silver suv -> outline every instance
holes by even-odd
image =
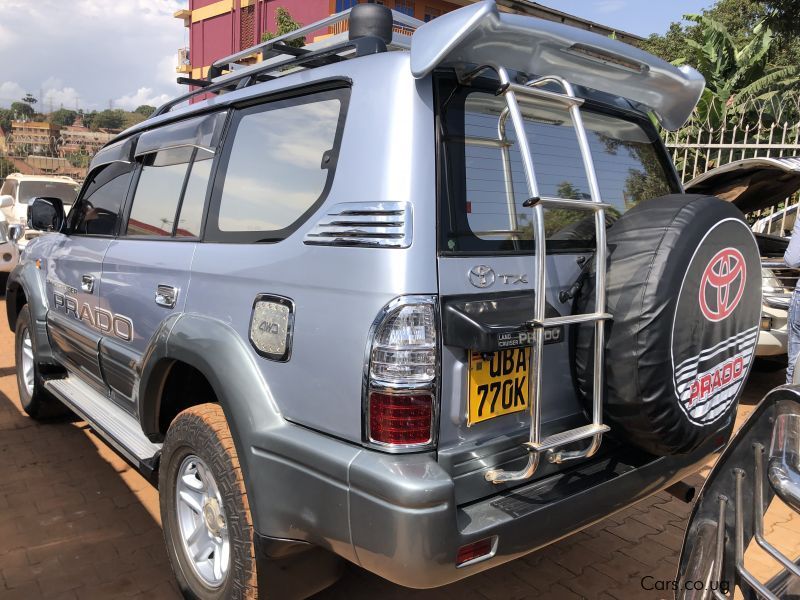
[[[671,129],[682,126],[703,91],[703,77],[616,41],[555,23],[500,12],[491,0],[452,12],[426,24],[369,3],[214,63],[206,80],[185,80],[195,88],[99,151],[69,216],[56,198],[38,198],[30,208],[30,226],[52,233],[29,244],[8,285],[8,320],[16,335],[19,390],[24,408],[33,417],[49,416],[66,406],[89,422],[98,434],[159,486],[165,541],[180,588],[190,597],[249,597],[256,592],[307,595],[334,581],[342,558],[407,587],[437,587],[497,565],[563,537],[686,477],[726,443],[759,331],[761,281],[758,248],[738,208],[714,197],[684,194],[649,114]],[[350,31],[299,49],[286,42],[348,20]],[[264,59],[248,66],[233,64],[257,51]]]

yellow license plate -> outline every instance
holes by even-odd
[[[529,393],[528,367],[530,358],[530,347],[509,349],[486,354],[470,352],[469,379],[468,425],[472,425],[492,418],[528,409]]]

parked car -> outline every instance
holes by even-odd
[[[23,226],[27,224],[29,203],[36,197],[49,197],[59,199],[67,211],[72,204],[79,187],[77,182],[72,178],[65,176],[30,175],[18,173],[11,173],[5,179],[0,189],[0,205],[8,223],[12,225],[18,224]],[[41,233],[27,228],[20,243],[24,243]]]
[[[778,237],[790,237],[795,222],[797,211],[797,205],[792,205],[782,209],[778,210],[767,216],[761,218],[756,221],[753,226],[753,230],[757,233],[767,234]]]
[[[335,580],[343,558],[406,587],[430,588],[456,581],[540,548],[684,479],[725,445],[754,355],[761,313],[759,249],[739,209],[717,197],[684,194],[650,114],[669,130],[682,126],[705,88],[702,76],[609,38],[556,23],[505,13],[486,0],[424,23],[376,4],[365,4],[214,63],[196,90],[168,103],[98,152],[69,216],[57,198],[37,198],[30,207],[30,226],[53,234],[33,240],[9,280],[6,308],[15,339],[21,405],[34,419],[52,415],[67,406],[158,486],[167,552],[180,587],[188,596],[205,598],[255,594],[308,595]],[[300,50],[284,43],[349,20],[349,31]],[[258,51],[265,60],[233,69],[231,63]]]
[[[719,597],[714,592],[733,598],[734,587],[739,588],[742,598],[792,599],[800,595],[800,559],[795,552],[787,555],[787,548],[778,548],[770,542],[770,533],[765,526],[765,515],[772,502],[779,503],[800,514],[800,386],[796,375],[793,385],[781,386],[769,392],[732,439],[709,475],[694,507],[686,532],[675,590],[677,599],[683,600]],[[770,579],[755,577],[752,567],[750,547],[754,547],[777,567]],[[757,560],[765,564],[760,555]]]
[[[5,218],[4,214],[0,211],[0,290],[5,290],[5,286],[8,275],[19,262],[19,252],[17,246],[17,242],[24,232],[24,228],[20,225],[15,225],[10,227]],[[2,207],[3,200],[0,198],[0,207]]]
[[[800,269],[788,267],[782,260],[789,240],[776,234],[782,231],[789,235],[794,225],[795,206],[755,222],[753,227],[761,256],[762,292],[763,299],[762,316],[756,355],[762,357],[786,355],[788,346],[788,335],[787,326],[789,302],[800,275]],[[763,157],[746,159],[723,165],[693,179],[684,187],[688,193],[712,194],[729,201],[746,213],[750,213],[776,205],[800,189],[800,158],[790,157],[772,158]]]

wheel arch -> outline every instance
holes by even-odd
[[[8,323],[11,331],[15,331],[17,316],[25,304],[30,304],[32,320],[45,321],[47,308],[43,273],[32,263],[27,263],[16,266],[9,275],[6,287],[6,308]]]
[[[138,391],[141,424],[144,433],[153,441],[160,441],[163,435],[160,425],[160,418],[166,387],[174,368],[190,368],[200,373],[208,383],[227,420],[238,453],[246,484],[249,479],[250,448],[256,433],[280,424],[283,420],[253,356],[241,338],[231,326],[221,321],[195,314],[182,314],[173,317],[164,322],[152,340],[143,360],[143,366]]]
[[[168,319],[154,336],[144,355],[142,373],[138,387],[142,428],[148,437],[159,436],[160,405],[170,374],[176,366],[185,365],[199,372],[207,381],[232,425],[242,430],[242,434],[253,428],[262,429],[283,422],[277,406],[252,354],[236,331],[228,324],[218,320],[194,314],[184,314]]]
[[[36,341],[38,359],[41,364],[52,365],[56,364],[50,344],[46,329],[46,323],[48,307],[45,284],[45,274],[31,262],[26,262],[18,265],[9,275],[6,292],[6,314],[10,331],[15,332],[18,315],[24,305],[28,305],[30,310],[33,329]]]

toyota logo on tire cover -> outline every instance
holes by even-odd
[[[699,426],[709,426],[726,413],[739,394],[747,376],[755,351],[761,307],[761,280],[756,277],[747,277],[745,254],[756,265],[760,259],[750,231],[742,221],[726,219],[712,227],[697,248],[684,276],[679,295],[672,333],[672,359],[674,390],[680,405],[691,422]]]
[[[746,264],[743,256],[736,248],[728,247],[716,253],[706,267],[702,276],[699,293],[699,302],[702,313],[708,320],[713,322],[720,321],[728,317],[735,309],[741,299],[744,292],[746,280]]]

